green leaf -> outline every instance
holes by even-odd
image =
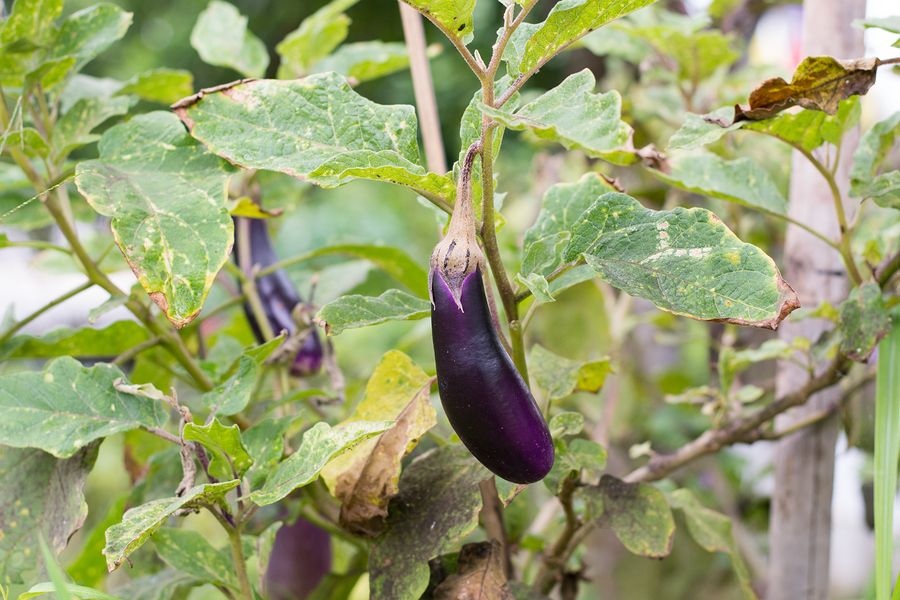
[[[588,391],[597,392],[602,385],[605,373],[609,371],[609,360],[583,362],[571,360],[554,354],[536,343],[532,348],[528,361],[531,373],[539,387],[547,391],[548,398],[552,401],[564,398],[573,393],[583,376],[582,372],[586,367],[590,370],[588,375],[596,387]]]
[[[562,490],[563,484],[569,478],[576,479],[580,470],[580,465],[577,460],[568,451],[565,442],[559,439],[554,440],[555,453],[554,462],[550,472],[546,475],[542,481],[547,488],[554,496],[558,496]]]
[[[115,95],[135,95],[144,100],[169,105],[193,93],[193,75],[188,71],[179,69],[157,68],[135,75],[118,90]]]
[[[0,573],[4,573],[4,583],[26,583],[24,575],[39,567],[39,537],[45,539],[56,556],[66,548],[70,536],[84,523],[88,510],[82,490],[86,479],[93,467],[98,453],[99,442],[84,447],[66,459],[59,459],[40,450],[29,448],[20,449],[0,446],[0,531],[5,532],[0,538]]]
[[[260,421],[243,432],[242,438],[248,454],[252,457],[253,463],[248,470],[248,474],[252,489],[262,484],[270,471],[275,467],[282,456],[284,449],[284,435],[290,425],[300,419],[302,415],[287,415],[279,418],[270,418]]]
[[[562,439],[554,439],[555,452],[554,465],[543,482],[553,495],[559,495],[562,489],[563,482],[568,478],[577,479],[583,469],[587,470],[588,476],[595,482],[599,481],[601,473],[605,469],[607,455],[605,449],[598,443],[583,439],[574,439],[567,445]]]
[[[48,40],[54,31],[50,24],[62,13],[63,0],[17,0],[12,6],[12,12],[6,20],[0,34],[0,43],[4,46],[22,39],[28,40],[38,44]]]
[[[50,87],[61,81],[68,73],[80,71],[85,65],[124,35],[132,21],[132,13],[126,12],[111,4],[99,4],[73,13],[63,23],[55,42],[49,49],[43,59],[45,63],[56,61],[66,67],[43,79],[45,87]],[[71,64],[65,61],[71,58]]]
[[[126,512],[121,523],[109,528],[106,533],[106,547],[102,550],[107,559],[107,567],[110,572],[116,569],[125,559],[130,554],[146,542],[167,518],[182,508],[194,508],[206,504],[225,504],[225,494],[239,485],[239,480],[218,483],[198,485],[185,492],[181,497],[159,499],[141,505]]]
[[[731,122],[734,109],[730,106],[721,108],[706,115],[698,115],[687,113],[685,125],[669,139],[669,149],[679,149],[691,150],[716,141],[727,133],[739,129],[744,129],[761,132],[780,139],[790,144],[801,146],[805,151],[811,151],[825,143],[821,131],[823,124],[833,118],[819,111],[802,111],[796,114],[782,113],[767,119],[756,121],[746,120]]]
[[[599,480],[601,472],[606,468],[607,453],[603,446],[596,442],[589,440],[578,438],[571,441],[568,448],[569,452],[580,465],[582,469],[585,469],[590,477],[597,481]]]
[[[689,191],[730,201],[777,215],[787,215],[788,203],[768,173],[750,158],[741,158],[731,161],[727,161],[713,154],[703,153],[678,156],[667,161],[671,171],[667,173],[659,170],[651,170],[657,177],[673,185]]]
[[[645,483],[628,483],[609,475],[603,475],[598,486],[585,486],[576,493],[584,499],[586,509],[585,520],[593,522],[598,527],[612,529],[616,536],[632,553],[647,557],[660,558],[668,555],[671,550],[675,531],[675,524],[665,496],[662,492],[653,486]]]
[[[51,580],[51,586],[56,595],[57,600],[74,600],[72,595],[68,588],[68,584],[57,561],[57,556],[50,550],[42,536],[38,539],[44,566]]]
[[[99,306],[89,311],[88,318],[89,323],[94,324],[100,316],[126,304],[130,297],[123,295],[116,295],[111,297]]]
[[[562,262],[563,253],[569,242],[570,236],[569,231],[562,231],[534,240],[525,240],[527,250],[523,258],[521,269],[521,275],[528,276],[537,275],[544,277],[552,273]]]
[[[735,62],[741,55],[733,49],[733,37],[709,30],[697,31],[686,30],[680,26],[664,25],[631,28],[628,33],[645,41],[656,51],[659,56],[663,56],[676,67],[678,80],[690,82],[694,86],[710,77],[718,70]]]
[[[304,434],[300,448],[270,473],[262,489],[256,491],[250,496],[253,501],[262,506],[274,503],[287,496],[290,492],[315,480],[328,461],[353,447],[368,438],[381,433],[394,425],[393,421],[370,422],[358,420],[343,427],[331,428],[327,423],[319,422]]]
[[[723,122],[733,115],[733,107],[726,106],[706,115],[699,115],[689,112],[685,116],[685,122],[679,130],[670,138],[667,150],[677,149],[692,150],[716,141],[727,133],[742,128],[745,122],[743,121],[724,126]]]
[[[120,598],[89,587],[66,583],[63,580],[62,584],[70,597],[79,598],[85,600],[122,600]],[[18,600],[29,600],[34,597],[44,594],[57,592],[58,588],[53,582],[46,582],[35,585],[26,592],[18,596]]]
[[[92,441],[119,432],[144,427],[160,428],[168,418],[168,410],[163,404],[118,391],[113,386],[114,381],[125,376],[116,366],[102,363],[86,369],[72,357],[61,357],[47,363],[43,372],[23,372],[0,376],[0,407],[4,416],[0,423],[0,443],[16,447],[29,447],[40,448],[60,458],[68,458]]]
[[[105,545],[105,530],[121,521],[125,509],[125,505],[128,495],[126,494],[112,501],[104,517],[94,526],[77,559],[67,570],[70,576],[79,583],[91,587],[99,585],[106,573],[105,562],[103,557],[102,550]]]
[[[124,600],[171,600],[179,588],[199,585],[200,581],[186,574],[174,569],[165,569],[156,573],[135,578],[126,585],[116,589],[117,595]]]
[[[519,68],[520,73],[525,73],[540,66],[561,50],[584,35],[615,19],[655,2],[657,0],[563,0],[555,5],[546,19],[528,40]]]
[[[525,277],[521,273],[516,275],[515,280],[518,283],[528,288],[532,293],[537,302],[546,303],[554,301],[549,288],[549,284],[545,277],[537,273],[532,273]]]
[[[347,37],[350,20],[343,12],[358,2],[358,0],[333,0],[302,21],[299,27],[284,38],[275,48],[281,59],[278,71],[278,79],[295,79],[308,74],[312,66],[330,53]],[[335,69],[320,69],[320,71],[329,71]]]
[[[301,179],[308,179],[317,168],[338,155],[356,150],[376,152],[393,151],[402,159],[418,164],[416,116],[411,105],[380,106],[355,93],[343,77],[333,73],[324,73],[293,81],[259,80],[208,90],[175,105],[176,114],[185,122],[194,137],[200,140],[214,152],[239,166],[283,172]]]
[[[279,346],[285,340],[282,335],[263,344],[247,350],[242,353],[239,360],[237,372],[215,388],[203,395],[203,404],[214,414],[229,416],[237,413],[244,409],[249,402],[263,363]]]
[[[312,69],[313,74],[332,71],[351,79],[356,83],[360,83],[376,79],[409,68],[409,57],[405,43],[395,42],[370,41],[342,45],[332,54],[315,63]],[[434,44],[427,48],[426,53],[429,59],[441,54],[442,46]]]
[[[876,546],[875,569],[876,597],[880,600],[887,600],[890,596],[892,576],[893,526],[893,515],[897,486],[897,467],[900,454],[900,390],[900,327],[895,322],[887,337],[879,343],[876,389],[874,460],[874,525]]]
[[[752,587],[749,572],[740,554],[738,546],[733,534],[731,520],[724,515],[704,507],[688,489],[683,488],[675,491],[668,496],[669,502],[672,507],[683,511],[688,530],[695,541],[709,552],[723,552],[727,554],[732,564],[739,584],[746,600],[759,600]]]
[[[325,188],[334,188],[361,178],[387,182],[408,187],[422,195],[436,195],[451,201],[455,196],[455,185],[451,179],[445,176],[427,172],[425,168],[406,159],[393,150],[385,150],[378,152],[367,150],[356,150],[335,155],[323,163],[309,174],[309,180]]]
[[[194,423],[186,423],[183,432],[184,439],[199,442],[209,453],[210,463],[208,469],[210,475],[220,479],[240,478],[252,464],[253,460],[242,442],[240,430],[237,424],[227,427],[223,426],[215,417],[208,425],[200,426]]]
[[[418,298],[397,290],[389,290],[378,297],[370,297],[355,295],[344,296],[322,307],[315,319],[321,321],[327,335],[337,335],[346,329],[362,327],[394,320],[415,320],[430,316],[431,305],[428,300]]]
[[[476,0],[402,0],[407,4],[418,10],[444,30],[445,35],[459,38],[464,44],[468,44],[473,38],[474,33],[473,22],[473,16]]]
[[[520,72],[522,60],[529,41],[536,31],[541,28],[540,24],[535,24],[524,22],[514,32],[507,45],[502,56],[502,60],[507,63],[507,72],[509,77],[517,77]],[[503,27],[498,30],[498,38],[503,34]]]
[[[851,195],[857,197],[864,195],[865,191],[900,134],[900,111],[886,119],[876,123],[867,131],[863,134],[853,156],[853,166],[850,173],[851,187]]]
[[[775,329],[780,321],[799,305],[796,295],[781,277],[772,259],[756,247],[742,242],[711,212],[698,208],[651,211],[626,194],[611,193],[603,195],[574,223],[572,240],[566,251],[565,260],[572,260],[581,255],[600,278],[632,295],[647,299],[663,310],[693,318]]]
[[[418,600],[429,583],[428,561],[452,548],[458,540],[475,529],[478,521],[477,515],[482,503],[479,482],[492,476],[460,443],[440,447],[421,456],[404,469],[400,482],[400,492],[390,503],[387,530],[376,539],[369,558],[371,600]]]
[[[48,358],[64,356],[95,357],[113,357],[151,338],[149,332],[139,324],[133,321],[117,321],[102,329],[84,328],[78,329],[60,328],[39,336],[35,336],[24,334],[13,337],[0,347],[0,360],[11,358]]]
[[[255,546],[255,552],[257,556],[257,573],[266,573],[268,568],[277,533],[284,524],[282,521],[276,521],[270,525],[261,533],[257,536]]]
[[[620,94],[614,90],[604,94],[592,94],[596,81],[590,70],[586,69],[570,76],[555,88],[513,113],[506,108],[495,109],[482,104],[477,105],[483,113],[511,129],[518,130],[531,129],[538,137],[558,142],[568,149],[579,149],[592,157],[601,158],[614,164],[625,165],[638,161],[631,139],[633,134],[632,128],[620,120],[622,100]]]
[[[837,146],[840,144],[844,134],[857,125],[861,116],[861,107],[858,96],[851,96],[851,97],[841,101],[838,106],[838,110],[834,116],[828,119],[824,120],[820,132],[825,141]]]
[[[584,422],[584,417],[581,413],[575,412],[563,412],[556,415],[550,420],[549,429],[554,438],[577,434],[582,430]]]
[[[225,207],[226,182],[236,170],[224,161],[214,156],[189,136],[175,116],[165,112],[151,112],[116,126],[104,133],[99,145],[100,159],[78,164],[76,181],[79,189],[94,209],[104,215],[112,217],[112,228],[117,242],[143,287],[178,328],[196,318],[218,271],[227,259],[233,240],[233,223]]]
[[[421,298],[429,298],[427,283],[427,272],[421,267],[402,249],[387,246],[364,244],[343,244],[345,245],[327,246],[313,251],[306,255],[307,258],[336,254],[348,255],[369,260],[382,270],[404,284]]]
[[[860,194],[865,197],[871,197],[877,205],[888,208],[900,209],[900,171],[892,171],[879,175],[874,178],[866,189]]]
[[[891,331],[891,320],[883,300],[880,286],[874,282],[869,282],[851,290],[849,298],[840,305],[839,325],[842,335],[840,348],[850,359],[864,363],[871,355],[879,341]]]
[[[226,2],[213,0],[199,16],[190,36],[191,46],[197,50],[202,60],[211,65],[229,67],[247,77],[263,77],[269,64],[269,55],[264,43],[247,29],[247,17],[242,16],[234,6]]]
[[[58,121],[53,131],[53,143],[57,159],[62,159],[72,151],[86,144],[99,140],[101,136],[92,134],[91,131],[111,117],[126,114],[136,101],[133,97],[117,97],[109,99],[95,98],[78,100]]]
[[[202,534],[195,531],[170,528],[160,528],[153,533],[152,540],[160,557],[172,567],[202,581],[238,589],[238,583],[235,574],[235,567],[230,555],[215,549]]]

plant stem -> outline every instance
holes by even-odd
[[[156,336],[136,345],[122,353],[113,360],[110,364],[120,365],[134,358],[140,353],[161,343],[162,340],[157,336]]]
[[[487,75],[493,80],[501,62],[504,51],[513,34],[521,24],[534,6],[538,0],[530,0],[527,4],[523,6],[518,15],[505,27],[500,39],[495,45],[493,51],[492,58],[487,70]],[[512,10],[513,6],[512,4],[509,9]]]
[[[451,31],[438,21],[429,13],[421,13],[432,22],[448,39],[457,49],[473,72],[481,79],[484,75],[484,71],[467,47],[463,44],[461,39],[456,36],[456,32]]]
[[[533,587],[544,594],[548,594],[560,578],[562,569],[568,556],[566,552],[570,541],[581,526],[573,505],[573,496],[578,478],[568,476],[563,482],[559,496],[559,500],[565,512],[566,522],[564,530],[551,549],[544,557]]]
[[[47,242],[32,240],[26,241],[6,241],[0,248],[9,247],[28,247],[46,250],[53,250],[70,255],[73,253],[69,249]]]
[[[242,598],[244,600],[254,600],[254,598],[247,571],[245,558],[243,554],[241,534],[242,522],[242,513],[239,509],[235,517],[235,526],[227,529],[233,558]]]
[[[83,284],[51,301],[16,323],[0,335],[0,346],[4,343],[23,327],[51,308],[88,289],[94,285],[94,281],[88,281]]]

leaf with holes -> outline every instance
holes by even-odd
[[[99,144],[100,159],[83,162],[78,165],[76,180],[79,189],[94,209],[111,218],[116,241],[144,289],[178,328],[192,321],[199,312],[216,275],[228,257],[233,241],[233,224],[225,205],[227,181],[236,170],[224,161],[214,156],[189,136],[175,116],[165,112],[151,112],[111,128],[103,136]]]

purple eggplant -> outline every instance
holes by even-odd
[[[446,415],[462,442],[483,465],[500,477],[515,483],[533,483],[543,478],[552,468],[555,454],[553,443],[547,424],[529,389],[504,348],[494,327],[485,295],[482,273],[486,272],[485,259],[475,236],[475,224],[471,195],[471,169],[478,146],[469,149],[460,177],[456,204],[446,236],[436,247],[431,259],[429,287],[432,301],[432,330],[439,392]]]
[[[284,269],[279,269],[256,280],[257,291],[265,313],[273,332],[277,334],[286,329],[289,335],[294,333],[297,327],[292,316],[295,307],[303,301]],[[291,367],[291,374],[297,376],[309,376],[318,372],[322,366],[323,352],[321,341],[315,328],[311,327]],[[249,219],[250,256],[254,265],[265,268],[278,262],[265,221],[261,219]],[[245,302],[244,309],[251,328],[259,343],[265,342],[262,332],[249,304]],[[239,253],[236,242],[233,253],[236,261],[240,267]]]

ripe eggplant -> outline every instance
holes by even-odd
[[[294,333],[297,327],[292,315],[295,307],[303,301],[284,269],[279,269],[256,280],[257,291],[265,313],[273,332],[277,334],[286,329],[289,335]],[[321,341],[315,328],[311,327],[291,367],[291,374],[297,376],[309,376],[318,372],[322,366],[323,352]],[[249,219],[249,232],[250,254],[252,263],[264,268],[278,262],[265,221],[261,219]],[[265,342],[264,337],[249,303],[244,303],[244,309],[251,328],[259,343]],[[236,261],[240,267],[239,252],[236,244],[233,252]]]
[[[434,249],[429,276],[432,305],[432,328],[439,393],[447,417],[463,443],[484,466],[502,478],[515,483],[532,483],[543,478],[552,468],[555,454],[553,443],[547,424],[529,389],[504,348],[494,327],[485,295],[482,273],[486,272],[485,258],[477,243],[471,191],[471,175],[474,159],[480,147],[476,144],[468,150],[459,181],[456,202],[447,235]]]

